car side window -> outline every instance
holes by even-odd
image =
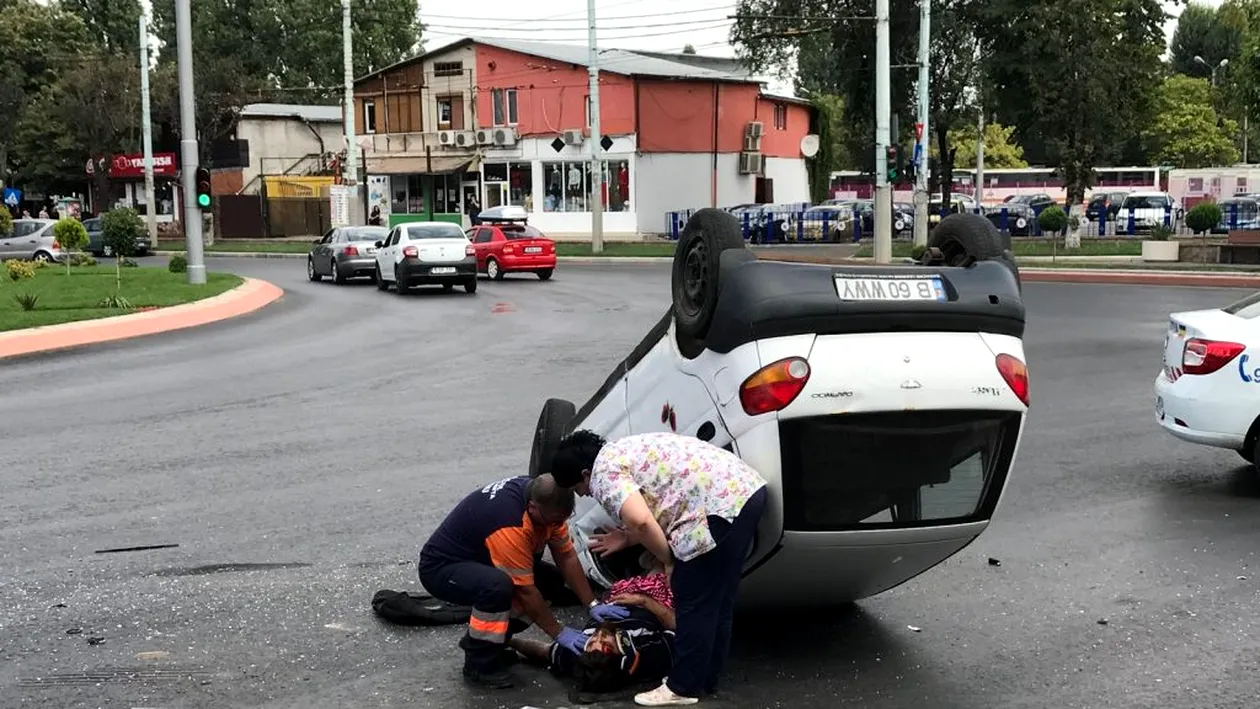
[[[328,244],[332,242],[333,238],[336,233],[336,230],[331,230],[326,233],[322,239],[321,238],[320,244]]]
[[[391,246],[395,245],[399,242],[400,229],[395,228],[389,236],[389,240],[386,245]]]
[[[475,240],[476,243],[487,243],[492,241],[493,231],[488,228],[483,227],[478,229],[478,231]]]

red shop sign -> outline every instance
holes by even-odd
[[[110,178],[119,179],[142,179],[144,175],[144,159],[143,154],[115,155],[108,172]],[[176,153],[154,153],[153,158],[154,172],[155,176],[175,176],[177,172]],[[92,161],[88,161],[88,174],[93,174]]]

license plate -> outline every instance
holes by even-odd
[[[367,254],[375,254],[377,251],[377,249],[373,247],[369,247],[365,250]]]
[[[448,274],[452,274],[456,272],[456,269],[453,267],[431,267],[431,273],[437,275]]]
[[[542,247],[535,246],[529,247],[524,248],[524,253],[531,254],[538,253],[542,253]]]
[[[865,276],[835,275],[836,289],[841,300],[850,301],[946,301],[947,297],[940,276],[909,276],[905,277],[889,276]]]

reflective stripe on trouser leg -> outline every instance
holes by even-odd
[[[510,611],[492,613],[479,610],[474,608],[469,619],[468,630],[470,638],[483,641],[500,644],[505,643],[509,625]]]

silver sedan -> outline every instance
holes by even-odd
[[[308,255],[307,273],[310,281],[319,281],[326,276],[338,284],[343,283],[350,278],[365,277],[375,278],[375,256],[378,242],[384,239],[388,233],[387,228],[371,226],[352,226],[332,229],[321,239],[315,242]]]

